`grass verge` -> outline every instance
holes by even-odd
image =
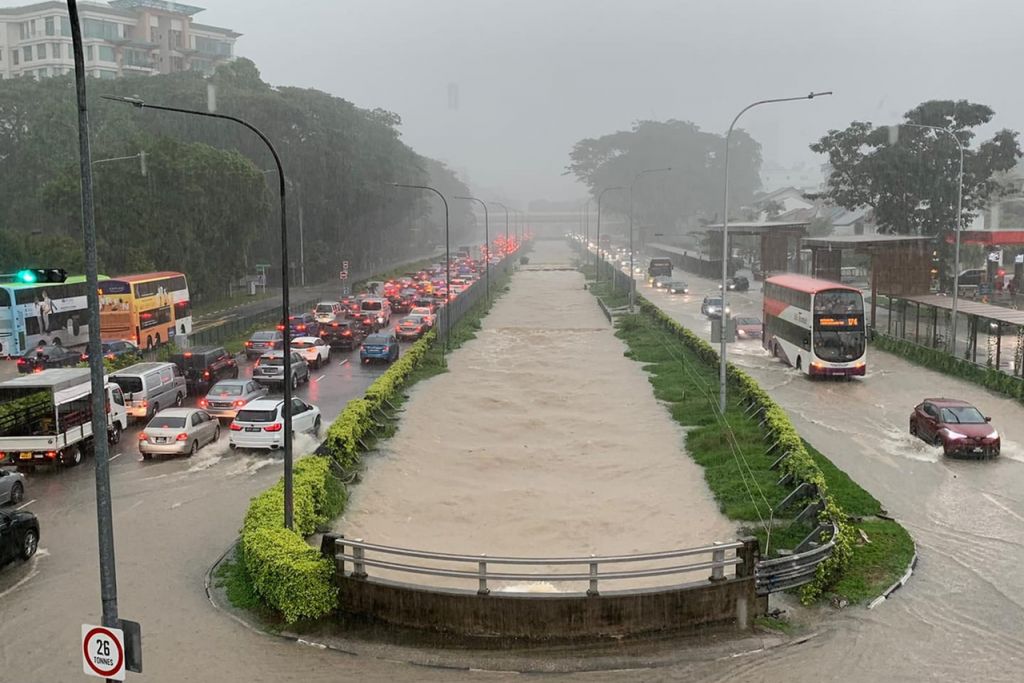
[[[766,452],[765,433],[757,420],[747,415],[740,391],[731,392],[725,415],[731,434],[722,429],[717,413],[718,391],[718,370],[695,353],[679,337],[652,316],[640,313],[616,318],[616,335],[628,344],[626,356],[643,363],[656,398],[664,402],[672,418],[687,429],[686,446],[691,457],[704,468],[705,479],[723,514],[744,530],[759,536],[763,553],[773,557],[780,549],[792,549],[810,532],[805,526],[788,524],[788,520],[773,519],[772,511],[789,491],[777,484],[781,471],[771,469],[775,458]],[[849,562],[841,574],[833,578],[819,597],[843,597],[852,604],[875,597],[902,575],[913,553],[913,543],[906,531],[892,520],[870,519],[883,511],[880,503],[811,445],[804,441],[808,454],[822,474],[830,494],[852,528]],[[591,285],[591,291],[614,307],[609,284]],[[860,530],[871,540],[870,544],[863,541]],[[788,516],[800,508],[784,512]]]

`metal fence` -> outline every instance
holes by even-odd
[[[630,555],[574,557],[544,557],[536,558],[449,554],[374,544],[362,540],[333,537],[334,545],[324,550],[333,553],[337,574],[346,575],[346,562],[351,564],[350,577],[360,579],[370,578],[370,570],[383,570],[411,576],[405,583],[416,584],[418,575],[457,579],[469,586],[475,586],[478,594],[485,595],[490,592],[492,582],[508,582],[513,584],[502,588],[503,592],[530,593],[529,589],[515,590],[516,585],[545,582],[585,584],[587,595],[599,595],[600,582],[619,581],[710,572],[705,578],[710,582],[750,576],[757,552],[757,541],[752,539],[720,543],[699,547]],[[438,566],[406,562],[401,558],[413,558],[432,562]],[[533,568],[529,571],[505,569],[495,570],[495,567]],[[699,562],[680,562],[681,558],[702,558]],[[637,567],[638,564],[667,563],[656,566]],[[565,567],[568,571],[551,571],[552,567]],[[737,567],[729,576],[726,569]],[[616,568],[602,570],[610,565]]]
[[[435,327],[438,333],[438,340],[442,343],[447,342],[447,333],[450,327],[454,327],[470,310],[484,299],[487,294],[486,273],[480,272],[480,277],[476,280],[454,300],[450,301],[438,311]],[[491,266],[490,271],[490,278],[493,297],[496,281],[500,281],[513,272],[514,268],[514,261],[518,256],[518,252],[507,256],[498,263]]]
[[[188,345],[195,346],[213,344],[220,344],[228,340],[235,339],[247,333],[258,325],[265,324],[278,325],[281,321],[281,309],[279,304],[273,308],[243,316],[238,316],[217,325],[193,332],[188,338]],[[323,297],[312,299],[290,304],[290,313],[295,314],[311,310]]]

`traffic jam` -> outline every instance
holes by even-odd
[[[189,459],[210,448],[226,454],[272,453],[283,447],[285,409],[282,394],[286,381],[294,391],[290,408],[295,436],[310,435],[303,448],[315,448],[315,440],[349,399],[363,392],[367,384],[401,356],[402,346],[416,341],[435,327],[439,311],[483,277],[486,260],[470,256],[470,247],[462,247],[446,268],[444,262],[385,281],[367,281],[359,293],[317,303],[311,311],[295,314],[278,324],[249,334],[240,353],[232,354],[223,345],[174,348],[165,361],[142,361],[106,375],[107,438],[113,459],[132,454],[140,464],[177,458]],[[75,349],[75,363],[26,371],[0,383],[0,565],[33,556],[40,544],[40,524],[24,502],[41,491],[33,492],[33,478],[52,476],[82,463],[93,451],[91,384],[83,350]],[[104,343],[104,355],[109,358],[136,347],[132,344]],[[290,349],[284,350],[284,325],[289,325]],[[291,357],[290,375],[284,376],[284,353]],[[316,397],[329,397],[329,405],[322,410]]]
[[[752,297],[750,303],[761,308],[761,316],[732,311],[732,302],[742,306],[745,301],[726,296],[724,303],[724,314],[734,327],[734,341],[743,344],[760,343],[766,353],[810,378],[847,379],[866,376],[866,329],[864,315],[864,295],[859,289],[827,280],[794,274],[780,274],[763,278],[758,298]],[[968,402],[952,397],[923,397],[917,405],[909,407],[908,434],[930,446],[941,449],[944,457],[992,458],[1001,455],[1001,435],[983,411]],[[672,259],[660,257],[646,258],[625,248],[601,247],[591,243],[586,246],[627,275],[632,268],[634,279],[645,279],[654,301],[661,295],[687,303],[699,304],[699,312],[709,323],[721,319],[723,314],[721,285],[692,285],[675,273]],[[750,264],[751,277],[737,274],[725,281],[730,294],[752,292],[750,279],[760,279],[757,264]],[[581,243],[586,238],[577,235],[572,238]],[[703,278],[693,278],[703,284]]]

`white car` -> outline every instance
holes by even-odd
[[[284,401],[279,398],[265,398],[252,401],[240,410],[230,426],[229,437],[229,448],[234,449],[263,449],[276,450],[282,447],[284,442]],[[321,414],[319,408],[298,398],[292,398],[291,406],[292,428],[294,433],[311,433],[317,436],[321,429]]]
[[[291,349],[300,354],[311,368],[318,368],[323,364],[329,361],[331,347],[320,337],[303,336],[291,340]]]
[[[426,325],[427,325],[428,329],[433,328],[435,321],[435,316],[429,307],[413,307],[410,311],[409,316],[419,316],[423,318]]]
[[[314,310],[314,316],[317,322],[324,323],[329,323],[334,321],[336,317],[342,313],[344,309],[341,303],[337,301],[325,301],[317,304]]]

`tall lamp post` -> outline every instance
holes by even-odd
[[[489,213],[486,203],[478,198],[466,196],[454,196],[455,199],[477,202],[482,206],[485,214],[485,290],[487,301],[490,302],[490,290],[489,292],[490,277],[489,273],[490,269],[490,259],[489,222]]]
[[[611,186],[603,189],[598,193],[597,200],[597,220],[596,229],[597,251],[595,257],[595,265],[596,269],[595,282],[599,282],[600,278],[600,262],[602,259],[600,241],[601,213],[601,201],[604,194],[609,191],[614,190],[624,190],[626,186]]]
[[[286,188],[287,180],[277,151],[267,136],[255,126],[240,118],[220,113],[150,104],[138,98],[103,95],[105,99],[129,104],[139,109],[149,109],[172,112],[231,121],[247,128],[258,136],[273,156],[279,180],[278,184],[280,208],[280,231],[281,247],[283,343],[283,375],[286,379],[291,376],[291,354],[289,353],[291,338],[289,315],[290,308],[289,267],[286,200]],[[292,417],[291,413],[292,397],[292,389],[290,381],[284,381],[283,386],[283,401],[284,497],[284,526],[290,530],[293,526],[293,471]]]
[[[721,312],[720,369],[720,412],[724,415],[726,408],[727,393],[726,384],[727,352],[727,333],[728,317],[726,313],[726,307],[729,251],[728,244],[728,208],[729,186],[729,156],[731,135],[737,122],[745,112],[759,105],[812,99],[819,96],[832,95],[831,91],[825,92],[812,92],[806,96],[796,97],[767,99],[753,102],[745,107],[735,116],[728,130],[725,143],[723,209],[722,215],[723,228],[721,289],[722,293]]]
[[[960,254],[962,219],[963,176],[964,158],[964,148],[958,136],[949,128],[922,124],[905,123],[897,125],[931,130],[948,134],[956,142],[959,152],[958,188],[954,250],[954,284],[951,308],[951,328],[948,343],[949,350],[954,356],[956,352],[956,336],[959,290]]]
[[[636,184],[642,176],[654,173],[668,172],[672,170],[671,166],[666,168],[648,169],[643,170],[635,174],[634,178],[629,188],[629,238],[630,260],[629,289],[629,310],[631,314],[634,310],[635,288],[634,253],[633,240],[633,199],[634,189]]]
[[[490,203],[500,207],[504,210],[506,219],[505,224],[505,237],[506,251],[508,250],[509,240],[509,211],[508,207],[499,202],[493,201]]]
[[[415,189],[430,191],[436,194],[442,200],[445,210],[445,247],[446,259],[445,263],[446,283],[445,310],[444,309],[445,325],[445,340],[442,346],[442,358],[445,351],[449,348],[451,315],[450,306],[451,299],[450,288],[450,252],[449,229],[449,207],[446,199],[440,191],[430,186],[393,183],[391,185],[398,188]]]

